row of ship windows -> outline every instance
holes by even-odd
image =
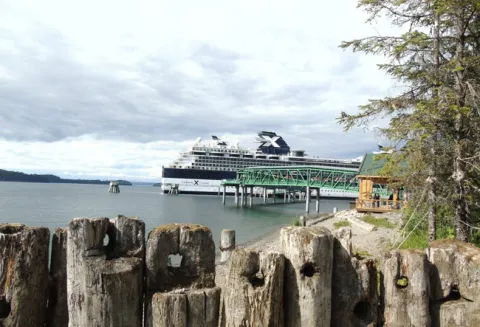
[[[223,159],[227,159],[231,160],[231,159],[236,157],[234,156],[226,157],[222,157],[224,153],[234,153],[235,155],[246,154],[242,157],[245,158],[259,159],[262,160],[279,160],[279,156],[271,156],[267,158],[267,157],[257,155],[255,158],[253,158],[253,154],[247,151],[242,152],[237,150],[229,150],[218,152],[218,150],[216,149],[212,149],[213,151],[217,151],[217,153],[213,152],[214,153],[208,153],[209,155]],[[185,153],[185,155],[194,157],[201,158],[207,155],[207,152],[203,151],[199,151],[201,152]],[[329,162],[335,164],[341,163],[341,161],[335,160],[333,160],[323,159],[322,162]],[[287,160],[300,160],[297,158],[291,158],[287,157]]]
[[[191,165],[198,167],[199,166],[214,166],[223,167],[221,166],[228,167],[249,167],[258,165],[259,166],[280,166],[284,165],[286,164],[277,162],[273,162],[241,161],[231,161],[227,162],[215,160],[199,160]],[[321,166],[329,166],[351,168],[357,168],[356,166],[348,165],[334,165],[327,163],[322,163]],[[285,165],[315,165],[311,163],[299,162],[290,162]]]
[[[227,153],[244,154],[250,154],[250,152],[248,151],[246,151],[232,150],[222,149],[208,148],[198,149],[194,148],[193,150],[198,152],[193,154],[198,154],[203,155],[208,151],[223,153]]]
[[[222,165],[218,164],[203,164],[193,163],[192,166],[173,165],[172,168],[196,169],[205,169],[210,170],[214,169],[217,170],[234,171],[238,169],[239,168],[246,168],[251,167],[251,165],[241,164],[234,164],[227,166]],[[264,166],[278,166],[275,164],[271,163],[266,165],[261,165]],[[302,165],[308,165],[306,164],[299,164]]]
[[[235,159],[229,158],[231,159],[223,158],[199,158],[194,161],[199,162],[210,162],[221,163],[227,161],[228,163],[235,162],[253,164],[257,163],[260,164],[264,164],[269,161],[264,160],[246,159]],[[349,167],[356,167],[360,164],[344,164],[325,162],[310,162],[305,163],[302,159],[297,161],[290,160],[288,161],[281,161],[275,160],[272,162],[276,165],[291,164],[305,164],[312,165],[319,164],[328,166]]]

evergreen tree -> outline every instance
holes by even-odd
[[[378,67],[399,81],[404,90],[396,96],[372,100],[359,107],[359,112],[351,115],[343,114],[340,120],[346,130],[369,122],[371,118],[390,116],[390,124],[381,131],[390,139],[398,142],[403,141],[405,145],[393,161],[407,160],[409,169],[403,175],[423,176],[423,183],[428,186],[428,225],[430,241],[435,238],[437,217],[438,195],[446,193],[444,206],[450,206],[454,214],[455,238],[466,241],[468,237],[468,227],[476,223],[472,218],[472,205],[476,207],[478,198],[479,150],[480,131],[479,127],[480,107],[480,0],[360,0],[358,5],[370,15],[369,22],[385,14],[396,26],[409,29],[401,36],[374,36],[342,43],[341,47],[370,54],[383,54],[390,60]]]

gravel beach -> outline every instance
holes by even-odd
[[[395,213],[371,214],[375,218],[385,218],[392,224],[391,228],[379,227],[366,223],[362,219],[366,214],[357,213],[355,209],[350,209],[337,212],[336,214],[324,214],[307,217],[307,226],[315,225],[329,228],[332,232],[336,229],[335,225],[341,222],[345,224],[349,224],[352,231],[352,240],[354,252],[360,253],[364,256],[370,256],[377,257],[391,246],[399,235],[398,227],[400,224],[401,213]],[[253,249],[257,251],[281,251],[280,234],[280,230],[287,225],[277,227],[274,231],[253,239],[243,244],[236,246],[240,247]],[[226,263],[220,263],[220,255],[218,254],[216,258],[216,283],[220,286],[225,283]]]

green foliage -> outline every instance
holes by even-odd
[[[387,61],[377,66],[402,85],[402,91],[395,95],[372,100],[360,106],[358,112],[353,114],[343,113],[338,120],[346,130],[366,126],[373,120],[386,117],[390,119],[388,126],[378,129],[382,135],[403,147],[388,157],[381,174],[396,177],[396,186],[403,185],[414,195],[419,196],[428,180],[429,193],[405,230],[409,232],[417,225],[416,229],[404,246],[419,247],[424,246],[428,227],[426,216],[437,223],[436,236],[450,238],[455,234],[459,239],[466,239],[466,223],[479,225],[480,219],[480,29],[480,0],[359,0],[357,5],[369,15],[369,23],[382,16],[389,18],[392,24],[409,30],[402,34],[393,36],[376,35],[360,39],[342,42],[340,47],[369,54],[383,55]],[[472,229],[468,234],[470,240],[478,240],[480,236]],[[438,210],[429,210],[429,206]]]
[[[292,225],[295,226],[301,226],[301,223],[299,217],[297,217],[292,220]]]
[[[370,214],[367,215],[363,217],[362,216],[362,220],[377,227],[386,228],[395,228],[396,226],[395,224],[390,222],[387,218],[382,217],[380,218],[376,218]]]
[[[340,220],[342,221],[335,222],[333,225],[335,229],[338,229],[342,227],[346,227],[351,226],[351,223],[347,220]]]
[[[401,277],[399,278],[398,278],[396,282],[397,286],[402,287],[407,287],[408,285],[408,278],[406,277]]]
[[[353,257],[358,258],[356,259],[361,260],[367,257],[373,256],[368,252],[369,251],[359,249],[355,249],[353,255]]]
[[[419,230],[415,232],[412,233],[403,243],[400,247],[402,249],[424,249],[429,246],[427,245],[429,244],[428,239],[428,234],[426,230],[425,229],[423,230]]]

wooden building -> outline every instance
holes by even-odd
[[[376,157],[379,155],[370,154],[366,154],[359,170],[357,177],[359,181],[359,196],[356,202],[356,210],[359,212],[372,212],[377,213],[394,211],[403,208],[406,204],[404,197],[404,193],[402,188],[397,188],[393,189],[388,187],[393,183],[399,181],[388,176],[384,176],[379,173],[385,164],[385,159]],[[374,198],[377,193],[379,198]]]

